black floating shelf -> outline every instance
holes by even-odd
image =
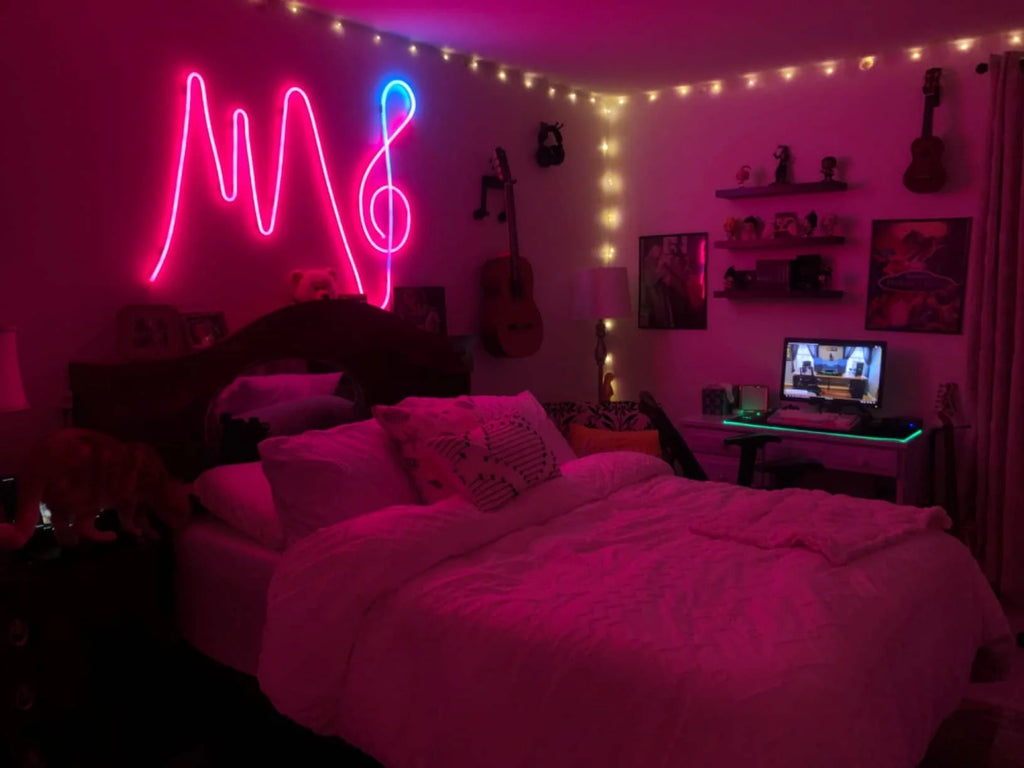
[[[792,290],[783,285],[755,285],[749,287],[720,290],[713,293],[714,298],[723,298],[733,300],[795,299],[838,299],[843,297],[844,291],[823,289],[817,290]]]
[[[791,249],[800,249],[806,246],[829,245],[836,245],[845,243],[845,237],[836,235],[820,236],[764,238],[745,240],[739,239],[719,241],[715,241],[714,248],[732,250]]]
[[[741,187],[716,190],[715,195],[719,198],[735,199],[741,198],[820,193],[845,191],[849,188],[847,182],[833,181],[775,184],[751,187]]]

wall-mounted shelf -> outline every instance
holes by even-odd
[[[836,235],[822,235],[820,236],[764,238],[743,240],[739,239],[719,241],[714,241],[714,247],[729,250],[791,249],[798,249],[805,246],[836,245],[845,243],[845,237]]]
[[[817,290],[792,290],[786,285],[755,284],[744,288],[736,288],[714,291],[713,298],[723,298],[733,300],[793,299],[838,299],[843,297],[844,292],[840,290],[821,289]]]
[[[832,180],[828,181],[801,183],[771,184],[763,186],[720,189],[715,192],[716,197],[730,199],[801,194],[813,194],[817,193],[845,191],[849,188],[846,182]]]

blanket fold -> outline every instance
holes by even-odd
[[[842,565],[886,546],[927,530],[947,530],[952,522],[940,506],[925,507],[897,506],[885,501],[831,495],[821,491],[787,489],[768,493],[753,490],[732,496],[715,514],[690,525],[690,532],[710,538],[725,539],[766,549],[802,547],[822,555],[833,565]],[[757,494],[758,503],[754,504],[748,494]]]

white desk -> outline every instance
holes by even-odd
[[[683,419],[679,426],[682,435],[711,480],[735,483],[738,474],[739,448],[723,444],[726,437],[758,431],[779,436],[782,442],[766,444],[764,451],[764,461],[804,458],[817,460],[826,469],[892,478],[896,484],[895,502],[903,504],[921,505],[926,502],[928,485],[926,441],[923,434],[908,442],[842,435],[836,435],[798,429],[766,430],[763,426],[723,424],[723,416],[699,416]]]

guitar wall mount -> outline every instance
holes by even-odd
[[[536,157],[538,163],[542,168],[561,164],[564,160],[565,155],[561,130],[565,125],[561,123],[550,123],[541,122],[538,137],[538,145]],[[548,143],[551,136],[555,140],[554,144]]]
[[[490,212],[487,208],[487,191],[493,189],[504,190],[504,185],[500,178],[495,175],[484,175],[481,177],[480,198],[480,207],[473,212],[473,219],[480,220],[488,216]],[[498,220],[504,223],[506,220],[506,211],[502,210],[498,215]]]

